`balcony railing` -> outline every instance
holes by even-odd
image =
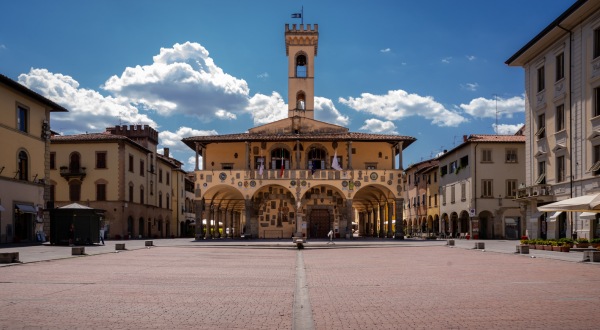
[[[516,188],[516,198],[514,198],[518,200],[537,199],[547,199],[548,197],[552,198],[552,186],[547,184],[538,184],[540,185],[535,185],[527,187],[521,188]]]
[[[61,167],[60,170],[60,175],[68,181],[71,178],[79,178],[81,181],[86,175],[86,168],[84,167]]]

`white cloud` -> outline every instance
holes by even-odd
[[[447,57],[441,60],[443,63],[450,63],[450,62],[449,60],[453,58],[451,57]]]
[[[196,161],[195,156],[190,156],[187,161],[184,161],[184,164],[183,169],[187,171],[193,171],[195,168]],[[202,169],[202,158],[200,155],[198,158],[198,163],[199,169]]]
[[[0,45],[0,49],[7,49],[5,45]]]
[[[374,133],[389,134],[398,134],[396,127],[392,121],[382,121],[378,119],[372,118],[374,119],[369,119],[365,121],[365,125],[359,129],[362,130],[367,130]]]
[[[406,65],[408,63],[404,63],[403,61],[402,65]]]
[[[495,122],[493,125],[495,133],[502,135],[513,135],[524,125],[523,123],[514,125],[506,124],[501,124],[496,127],[496,126]]]
[[[264,74],[261,74],[256,77],[262,78],[266,78],[270,76],[269,75],[266,71]]]
[[[197,130],[192,128],[186,127],[180,127],[176,132],[166,131],[161,131],[159,134],[159,146],[163,148],[167,147],[171,151],[188,153],[193,151],[181,141],[183,138],[193,136],[203,136],[216,135],[218,134],[216,130]]]
[[[469,104],[461,104],[460,107],[467,113],[474,117],[487,118],[496,118],[496,99],[486,99],[481,97],[472,100]],[[498,97],[497,104],[497,109],[501,111],[498,116],[502,116],[512,118],[514,113],[523,112],[525,111],[525,103],[524,96],[517,96],[506,99]]]
[[[215,114],[219,119],[237,119],[237,116],[234,114],[225,110],[221,109],[222,110],[218,110]]]
[[[254,125],[263,124],[286,118],[288,111],[288,107],[279,93],[273,92],[271,96],[260,94],[256,94],[251,98],[249,100],[249,104],[246,108],[246,111],[250,112],[254,119]]]
[[[386,48],[386,49],[379,50],[382,52],[389,52],[392,50],[390,48]]]
[[[469,61],[471,61],[477,58],[474,56],[465,55]]]
[[[461,83],[461,88],[471,91],[476,91],[478,84],[476,83],[467,83],[466,85],[462,85]]]
[[[424,97],[416,94],[409,94],[403,90],[396,90],[390,91],[385,95],[375,95],[368,93],[364,93],[358,98],[349,97],[347,100],[340,97],[339,102],[348,106],[358,111],[365,111],[388,120],[398,120],[415,115],[419,115],[427,119],[432,120],[432,124],[440,126],[456,126],[467,120],[456,112],[448,110],[441,104],[435,101],[433,97],[429,96]]]
[[[96,91],[79,87],[79,83],[70,76],[59,74],[54,74],[45,69],[32,69],[27,73],[21,74],[18,78],[19,83],[45,96],[68,109],[69,113],[53,113],[51,125],[53,129],[81,133],[87,131],[93,132],[104,131],[106,127],[113,126],[119,122],[119,117],[126,123],[146,124],[156,128],[157,124],[145,114],[140,114],[137,108],[129,104],[123,99],[109,96],[105,97]]]
[[[332,100],[322,97],[314,97],[314,111],[315,109],[314,119],[338,125],[344,126],[349,124],[349,116],[344,116],[336,109]]]

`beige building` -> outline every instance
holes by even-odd
[[[50,112],[67,112],[66,109],[16,82],[0,74],[0,142],[0,188],[0,243],[14,242],[35,241],[37,233],[42,232],[49,235],[49,216],[41,212],[46,206],[46,202],[49,198],[49,187],[45,184],[50,176]]]
[[[519,201],[527,211],[527,232],[530,238],[558,238],[575,236],[589,238],[600,237],[600,229],[596,215],[583,216],[577,212],[549,214],[538,212],[537,207],[556,201],[581,196],[600,193],[599,171],[600,167],[600,1],[578,1],[505,62],[508,66],[524,68],[525,77],[526,141],[526,175],[525,186],[518,191]]]
[[[515,198],[515,190],[518,184],[525,180],[524,162],[525,156],[525,137],[518,135],[475,135],[463,136],[463,143],[438,157],[440,174],[439,183],[441,200],[440,211],[441,217],[439,231],[455,236],[468,234],[481,239],[499,238],[506,239],[519,239],[524,232],[523,215]]]
[[[428,202],[427,194],[428,180],[428,176],[427,172],[432,168],[437,167],[438,161],[437,159],[430,159],[410,165],[405,171],[407,180],[406,185],[406,193],[407,199],[405,203],[405,211],[407,215],[407,234],[419,233],[427,231]]]
[[[244,233],[246,237],[261,238],[288,238],[294,235],[310,237],[326,238],[329,231],[334,231],[336,237],[351,238],[352,221],[358,220],[360,228],[385,228],[376,234],[382,237],[394,237],[391,226],[395,214],[402,220],[402,151],[417,139],[405,136],[349,132],[348,128],[314,120],[314,93],[315,61],[319,34],[317,26],[294,26],[290,29],[286,24],[285,33],[286,53],[289,57],[289,103],[288,118],[249,129],[249,133],[191,137],[182,140],[196,152],[195,212],[197,225],[206,220],[206,233],[196,229],[197,238],[220,237],[220,223],[231,230],[222,232],[229,237]],[[397,226],[398,238],[404,238],[402,226]],[[198,155],[202,156],[202,171],[198,163]],[[340,170],[333,169],[336,161]],[[360,219],[354,219],[355,210]]]
[[[439,232],[439,207],[440,209],[439,200],[439,167],[437,164],[426,169],[423,173],[426,180],[426,194],[427,198],[426,202],[427,212],[427,230],[430,232]]]
[[[178,194],[179,184],[180,163],[168,157],[168,148],[165,156],[157,154],[158,132],[148,126],[131,125],[130,127],[124,126],[108,127],[106,132],[98,133],[58,136],[51,137],[50,156],[50,199],[56,207],[62,206],[76,202],[98,209],[106,210],[104,222],[105,238],[143,237],[169,237],[178,235],[178,218],[175,214],[179,204]]]

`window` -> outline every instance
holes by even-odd
[[[507,187],[506,196],[509,197],[515,197],[516,195],[516,191],[515,191],[517,187],[517,180],[507,180]]]
[[[297,94],[297,98],[296,109],[301,110],[305,110],[306,108],[306,104],[305,95],[302,91]],[[283,134],[283,129],[281,129],[281,133],[277,133],[281,135]]]
[[[408,175],[408,182],[409,186],[411,182],[411,177],[412,176]]]
[[[490,149],[482,149],[482,158],[481,162],[492,162],[492,150]]]
[[[425,200],[426,195],[424,194],[422,194],[422,204],[425,205],[426,205],[426,198]]]
[[[461,183],[461,201],[465,201],[466,199],[466,185],[465,183]]]
[[[455,203],[455,185],[452,185],[451,188],[451,203]]]
[[[96,155],[96,168],[99,169],[105,169],[106,167],[106,152],[97,152]]]
[[[144,204],[144,188],[142,187],[140,187],[140,204]]]
[[[441,174],[442,176],[446,174],[447,174],[447,167],[445,164],[443,167],[442,165],[440,172],[441,170]]]
[[[159,203],[159,208],[162,208],[162,194],[163,193],[159,192],[159,198],[158,205]]]
[[[57,153],[54,152],[50,153],[50,169],[56,169],[56,154]]]
[[[535,180],[535,184],[545,184],[545,161],[543,161],[538,163],[538,177],[536,181]]]
[[[564,104],[560,104],[556,109],[556,120],[555,118],[556,124],[556,130],[557,132],[561,131],[565,129],[565,121]]]
[[[129,170],[130,172],[134,172],[134,159],[133,155],[129,155]]]
[[[556,57],[556,81],[560,80],[560,79],[564,78],[565,71],[564,68],[564,53],[562,53]]]
[[[537,74],[538,90],[536,91],[540,92],[544,90],[545,88],[545,67],[543,66],[537,70]]]
[[[325,160],[326,155],[325,150],[320,149],[316,148],[314,148],[308,151],[308,169],[321,169],[325,169]]]
[[[430,208],[432,205],[432,197],[433,196],[429,195],[429,202],[428,200],[429,204],[428,204]]]
[[[438,195],[436,194],[434,194],[434,202],[435,204],[433,205],[437,206],[438,204]]]
[[[556,164],[557,162],[557,182],[564,182],[565,180],[565,161],[564,156],[559,156],[561,157],[557,157]]]
[[[96,187],[96,200],[99,201],[106,201],[106,184],[97,184]]]
[[[596,88],[594,88],[594,117],[600,116],[600,87]]]
[[[592,166],[589,170],[589,171],[593,172],[593,175],[597,175],[600,174],[600,145],[597,145],[593,147],[593,161],[594,159]]]
[[[281,169],[283,163],[284,169],[289,169],[290,155],[289,151],[285,149],[281,148],[280,149],[276,149],[271,152],[271,169]]]
[[[50,194],[49,201],[55,201],[55,187],[56,187],[55,185],[51,185],[50,188]]]
[[[468,161],[468,156],[465,156],[460,159],[460,164],[462,168],[463,166],[463,168],[467,166],[468,166],[469,162]]]
[[[134,188],[131,184],[129,187],[129,202],[134,202]]]
[[[431,184],[431,174],[429,174],[427,178],[427,184]]]
[[[28,110],[24,108],[20,107],[18,107],[18,120],[17,118],[18,129],[23,132],[28,132]]]
[[[442,189],[442,193],[443,203],[445,206],[446,202],[446,187],[443,187]]]
[[[225,170],[232,170],[233,168],[233,164],[231,163],[224,163],[226,164],[222,164],[222,169]]]
[[[168,173],[166,173],[166,185],[170,185],[170,174]]]
[[[594,41],[593,39],[594,44],[593,53],[593,58],[596,58],[600,56],[600,29],[596,29],[594,32],[594,37],[593,35]]]
[[[517,150],[515,149],[506,149],[506,162],[509,163],[516,163],[517,161]]]
[[[492,184],[493,180],[482,180],[482,197],[486,197],[490,198],[494,196],[493,195]]]
[[[69,168],[71,172],[79,172],[80,166],[80,157],[79,153],[75,152],[71,154],[70,159]]]
[[[170,197],[168,193],[166,196],[166,208],[169,209],[170,209]]]
[[[420,205],[421,202],[419,194],[416,198],[416,206]]]
[[[296,77],[307,77],[307,62],[305,54],[301,54],[296,57]]]
[[[456,161],[451,163],[450,164],[450,171],[451,173],[455,173],[456,171],[457,166],[457,162]]]
[[[81,181],[77,180],[71,180],[69,183],[69,195],[70,201],[77,202],[75,201],[80,201],[81,187]]]
[[[545,114],[540,114],[538,117],[538,130],[535,135],[538,137],[538,140],[546,137],[545,130]]]
[[[26,152],[24,151],[20,151],[18,155],[18,179],[27,181],[28,179],[28,156]]]
[[[433,173],[434,183],[437,182],[437,172],[435,172]]]
[[[163,181],[162,176],[163,178],[163,173],[162,169],[159,169],[159,183],[162,183]]]
[[[142,160],[140,160],[140,176],[144,176],[144,161]]]

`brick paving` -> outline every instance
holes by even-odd
[[[600,272],[596,265],[582,264],[538,258],[441,247],[415,248],[396,248],[321,250],[308,250],[303,253],[316,329],[598,329],[600,322]]]
[[[45,328],[78,329],[291,329],[296,259],[296,252],[291,250],[266,250],[171,248],[165,247],[51,261],[0,268],[0,329],[40,329]]]

